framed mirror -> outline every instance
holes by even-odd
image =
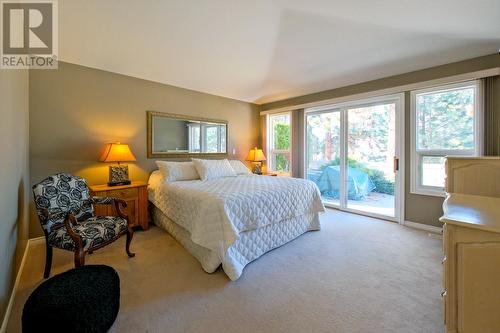
[[[227,156],[228,121],[218,120],[167,113],[151,111],[147,111],[147,140],[148,158],[188,157]]]

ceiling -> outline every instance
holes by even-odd
[[[496,0],[350,0],[168,0],[164,1],[102,0],[59,0],[59,58],[64,61],[181,87],[259,104],[334,88],[498,52],[500,45],[500,1]]]

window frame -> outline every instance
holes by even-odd
[[[193,152],[201,152],[201,127],[199,123],[188,123],[187,126],[189,130],[189,134],[188,143],[189,144],[188,148],[190,153]],[[199,138],[198,140],[194,140],[195,136],[195,133],[194,133],[197,128],[199,132],[199,135],[198,133]],[[198,141],[198,148],[196,148],[196,141]]]
[[[292,152],[293,150],[293,122],[292,111],[283,112],[268,114],[266,123],[267,133],[267,145],[266,154],[268,162],[267,165],[267,171],[270,172],[276,173],[281,176],[292,176],[293,160]],[[270,118],[282,116],[286,114],[289,118],[290,130],[290,146],[288,150],[277,149],[273,149],[274,145],[274,135],[272,125],[272,119]],[[273,154],[287,154],[291,157],[289,159],[290,163],[288,172],[281,172],[275,169],[273,163]]]
[[[442,197],[446,197],[445,188],[433,186],[423,185],[422,164],[423,157],[434,156],[438,157],[455,156],[479,156],[482,154],[483,140],[483,122],[482,85],[480,80],[470,80],[462,82],[435,86],[417,90],[410,91],[410,148],[411,152],[410,157],[410,193],[415,194]],[[468,150],[430,149],[420,150],[417,149],[417,128],[416,101],[417,95],[429,93],[436,93],[459,89],[473,87],[475,95],[474,100],[475,109],[474,112],[474,149]]]

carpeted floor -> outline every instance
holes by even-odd
[[[392,223],[332,210],[321,216],[322,230],[308,233],[258,259],[245,268],[243,276],[237,282],[231,282],[222,271],[210,274],[205,273],[197,261],[163,230],[153,226],[148,232],[136,232],[132,247],[137,254],[136,258],[128,259],[124,250],[124,238],[86,258],[88,263],[101,263],[113,266],[120,274],[122,291],[120,312],[111,332],[371,332],[423,332],[443,332],[441,301],[441,243],[437,237]],[[20,319],[23,304],[33,288],[41,282],[44,262],[44,244],[39,242],[30,251],[6,332],[21,332]],[[53,274],[72,268],[72,253],[54,250]]]

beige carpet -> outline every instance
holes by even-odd
[[[242,277],[237,282],[231,282],[221,270],[211,275],[204,272],[198,262],[164,231],[155,227],[146,232],[137,232],[132,246],[138,256],[128,260],[124,250],[124,238],[88,257],[87,264],[100,263],[112,266],[119,272],[122,288],[120,312],[111,332],[370,332],[442,332],[441,285],[442,270],[440,240],[425,233],[391,223],[341,212],[330,210],[322,216],[322,230],[308,233],[260,258],[246,267]],[[20,319],[23,304],[32,289],[41,282],[44,259],[44,244],[38,244],[30,252],[8,326],[7,332],[20,332]],[[59,273],[72,267],[72,254],[55,249],[53,273]]]

